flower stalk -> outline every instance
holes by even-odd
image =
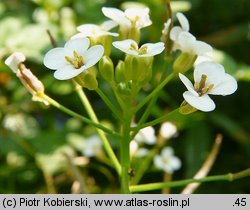
[[[133,193],[150,191],[155,190],[159,190],[165,188],[172,188],[177,187],[184,186],[191,183],[203,183],[207,182],[226,181],[231,182],[242,178],[249,177],[250,175],[250,168],[247,169],[236,173],[229,173],[224,175],[220,175],[210,176],[204,178],[198,179],[188,179],[177,181],[168,182],[164,183],[165,182],[154,183],[138,185],[134,185],[130,186],[130,191]]]

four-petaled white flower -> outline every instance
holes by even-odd
[[[188,32],[183,31],[183,32],[180,33],[174,43],[174,49],[178,49],[184,52],[196,55],[203,55],[211,51],[212,51],[212,47],[208,44],[204,42],[196,40],[196,37],[191,34]]]
[[[235,79],[230,75],[226,73],[223,66],[219,64],[212,62],[203,62],[196,66],[194,70],[194,82],[195,80],[194,87],[187,77],[180,73],[179,72],[179,77],[189,91],[183,92],[183,96],[187,103],[197,109],[202,111],[207,112],[211,111],[215,109],[215,104],[212,99],[207,94],[216,95],[229,95],[235,92],[237,88],[237,83]]]
[[[181,162],[179,158],[175,156],[174,157],[174,152],[172,148],[170,147],[165,147],[161,152],[161,154],[154,157],[154,165],[159,169],[161,169],[167,173],[171,174],[176,170],[180,169],[181,165]]]
[[[16,73],[18,69],[20,64],[24,62],[25,60],[26,59],[24,54],[19,52],[16,52],[12,54],[5,60],[5,64],[15,73]]]
[[[140,130],[134,138],[134,140],[138,142],[142,142],[150,145],[155,144],[156,140],[155,131],[153,127],[151,126],[144,128]]]
[[[89,48],[90,42],[88,38],[78,38],[80,39],[69,40],[62,49],[61,47],[54,48],[47,52],[44,58],[44,65],[50,69],[55,70],[54,77],[59,80],[66,80],[75,77],[87,69],[91,67],[97,63],[101,58],[103,56],[104,50],[103,46],[99,45],[96,45]]]
[[[93,157],[98,155],[101,151],[102,147],[100,139],[97,135],[94,135],[90,137],[84,142],[83,153],[86,157]]]
[[[127,54],[140,57],[151,57],[155,55],[159,54],[163,51],[165,47],[163,42],[153,43],[148,43],[144,44],[139,48],[137,44],[134,40],[130,39],[128,39],[126,40],[113,42],[113,46]]]
[[[188,32],[190,28],[188,19],[186,18],[184,14],[180,13],[177,13],[176,16],[181,26],[176,26],[172,28],[170,34],[170,38],[174,41],[176,41],[177,40],[179,35],[180,35],[180,33],[185,31]],[[170,23],[169,24],[170,26]]]
[[[108,36],[108,35],[117,37],[120,34],[111,32],[108,31],[117,26],[117,23],[111,20],[107,20],[109,21],[106,21],[100,25],[92,24],[84,24],[77,27],[77,29],[80,33],[77,34],[71,37],[71,39],[82,38],[89,37],[93,37]]]
[[[152,24],[152,21],[150,20],[149,13],[149,9],[147,8],[129,8],[124,11],[124,12],[118,9],[114,8],[103,7],[102,10],[103,14],[107,17],[111,19],[124,28],[130,28],[134,27],[138,29],[139,29],[143,28]]]

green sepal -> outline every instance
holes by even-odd
[[[80,74],[76,77],[74,79],[75,83],[76,82],[81,86],[86,88],[90,90],[96,90],[98,87],[98,82],[96,78],[96,69],[92,67],[93,68],[90,68],[86,70]]]
[[[189,104],[184,100],[180,106],[179,111],[181,114],[185,115],[190,114],[197,111],[198,110]]]
[[[103,56],[101,60],[99,62],[99,71],[101,75],[105,80],[109,82],[113,82],[114,80],[114,66],[112,60],[107,56]]]
[[[173,71],[176,73],[184,73],[190,69],[191,69],[194,63],[197,58],[197,55],[196,54],[192,54],[184,52],[185,53],[180,53],[182,54],[178,56],[173,65]]]

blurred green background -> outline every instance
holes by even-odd
[[[76,178],[71,164],[78,160],[78,171],[84,179],[91,193],[107,193],[118,192],[119,183],[114,170],[105,164],[96,159],[87,160],[83,158],[81,145],[77,144],[77,135],[88,136],[94,133],[93,129],[51,107],[49,108],[31,101],[31,97],[26,91],[14,74],[4,64],[4,59],[11,53],[15,51],[23,52],[27,57],[27,65],[33,72],[45,85],[48,94],[66,106],[80,113],[85,113],[70,83],[66,81],[58,81],[54,79],[51,71],[46,69],[42,63],[44,54],[52,48],[45,29],[49,29],[61,47],[76,31],[76,26],[86,23],[92,23],[99,24],[106,19],[100,10],[104,6],[123,8],[127,3],[121,0],[1,0],[0,5],[0,152],[0,193],[68,193],[75,192],[73,183]],[[209,175],[223,174],[243,170],[250,166],[250,55],[250,0],[244,0],[190,0],[188,1],[171,1],[174,12],[181,11],[188,17],[191,27],[191,33],[212,45],[216,50],[215,56],[216,60],[224,65],[227,72],[235,76],[238,81],[238,89],[235,94],[225,97],[214,97],[217,107],[213,113],[196,113],[189,116],[184,116],[171,119],[178,127],[179,136],[170,142],[183,164],[182,168],[174,174],[174,179],[191,178],[200,167],[210,151],[216,135],[220,132],[223,136],[222,147],[214,166]],[[156,42],[160,40],[161,31],[166,20],[166,12],[163,0],[137,1],[146,5],[150,8],[153,25],[143,30],[142,42]],[[186,88],[176,79],[165,88],[152,112],[151,119],[162,115],[163,111],[177,108],[182,101],[182,93]],[[231,183],[221,182],[202,184],[196,193],[250,193],[250,179],[246,178]],[[100,119],[110,123],[112,119],[99,97],[93,92],[86,91]],[[153,169],[147,173],[141,182],[148,183],[154,181],[161,181],[162,173]],[[176,193],[180,192],[181,187],[171,191]],[[161,63],[156,63],[155,69],[160,68]],[[117,142],[111,139],[112,143],[116,148]],[[100,84],[105,89],[105,84]]]

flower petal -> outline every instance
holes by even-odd
[[[177,170],[180,169],[181,165],[181,163],[180,159],[174,156],[169,159],[169,164],[173,170]]]
[[[138,55],[138,52],[134,50],[129,49],[131,48],[131,44],[137,47],[138,50],[138,46],[137,44],[134,40],[130,39],[126,39],[128,40],[118,41],[116,41],[112,43],[114,47],[115,47],[120,50],[128,54],[134,55]]]
[[[202,55],[206,53],[211,52],[213,49],[210,45],[204,42],[195,40],[193,43],[193,51],[194,51],[196,55]]]
[[[197,109],[202,111],[207,112],[211,111],[215,109],[215,104],[211,98],[206,94],[201,96],[197,96],[188,91],[187,91],[183,93],[183,95],[184,99],[192,106]]]
[[[24,54],[19,52],[16,52],[12,54],[5,60],[5,64],[15,73],[16,73],[20,64],[21,63],[25,61],[25,59],[26,59]]]
[[[87,37],[86,34],[80,33],[78,33],[74,35],[69,39],[74,40],[72,39],[86,38]]]
[[[159,155],[158,155],[154,157],[154,165],[159,169],[163,169],[164,165],[162,159],[163,158]]]
[[[178,26],[176,26],[172,28],[170,32],[170,39],[174,41],[176,41],[180,33],[183,32],[182,28]]]
[[[185,52],[192,52],[193,50],[193,45],[196,40],[196,39],[192,34],[188,32],[182,31],[178,36],[176,42],[179,46],[180,44],[180,49]]]
[[[237,90],[237,80],[236,82],[235,78],[228,74],[226,74],[224,80],[212,89],[209,93],[209,94],[218,95],[229,95],[233,93]]]
[[[102,45],[97,45],[93,46],[86,51],[84,55],[84,58],[86,61],[85,67],[88,68],[94,65],[100,60],[103,55],[104,51],[104,49]]]
[[[215,85],[214,86],[214,87],[221,83],[225,78],[226,74],[225,73],[224,67],[222,65],[212,62],[206,61],[208,62],[204,62],[197,65],[194,70],[194,80],[199,83],[201,79],[202,75],[206,75],[207,77],[206,81],[206,85],[211,84]]]
[[[100,27],[104,30],[107,31],[111,30],[112,29],[118,25],[115,21],[111,20],[106,20],[108,21],[103,22]]]
[[[72,50],[70,51],[75,51],[81,55],[85,54],[84,53],[88,48],[90,44],[90,42],[88,38],[77,38],[79,39],[74,39],[70,40],[67,42],[66,43],[64,47],[67,49]]]
[[[189,28],[189,22],[185,15],[182,13],[177,13],[176,16],[181,26],[184,31],[189,31],[190,26]]]
[[[152,24],[152,21],[150,20],[149,13],[149,8],[145,7],[147,8],[129,8],[125,10],[125,16],[132,22],[134,22],[135,20],[136,27],[140,29],[150,25]]]
[[[124,12],[120,10],[115,8],[103,7],[102,10],[103,14],[107,17],[118,23],[119,25],[123,25],[127,27],[130,27],[131,25],[130,21],[127,19]]]
[[[148,43],[141,46],[141,48],[145,46],[147,47],[147,53],[145,54],[152,56],[159,54],[165,49],[164,43],[163,42],[159,42],[157,43]]]
[[[161,156],[165,158],[169,158],[169,157],[173,156],[174,152],[174,150],[170,147],[167,147],[163,148],[163,149],[161,153]]]
[[[84,66],[80,67],[82,68],[76,69],[71,65],[67,65],[61,68],[56,71],[55,70],[54,76],[56,79],[61,80],[67,80],[75,77],[85,70],[87,68]]]
[[[195,90],[192,83],[190,81],[186,76],[180,73],[179,72],[179,77],[188,90],[193,94],[197,96],[198,96],[198,94]]]
[[[65,56],[69,54],[68,53],[64,48],[55,48],[53,49],[52,49],[45,54],[44,61],[43,61],[45,66],[50,69],[55,70],[63,67],[63,66],[67,65],[67,61],[65,60]]]

